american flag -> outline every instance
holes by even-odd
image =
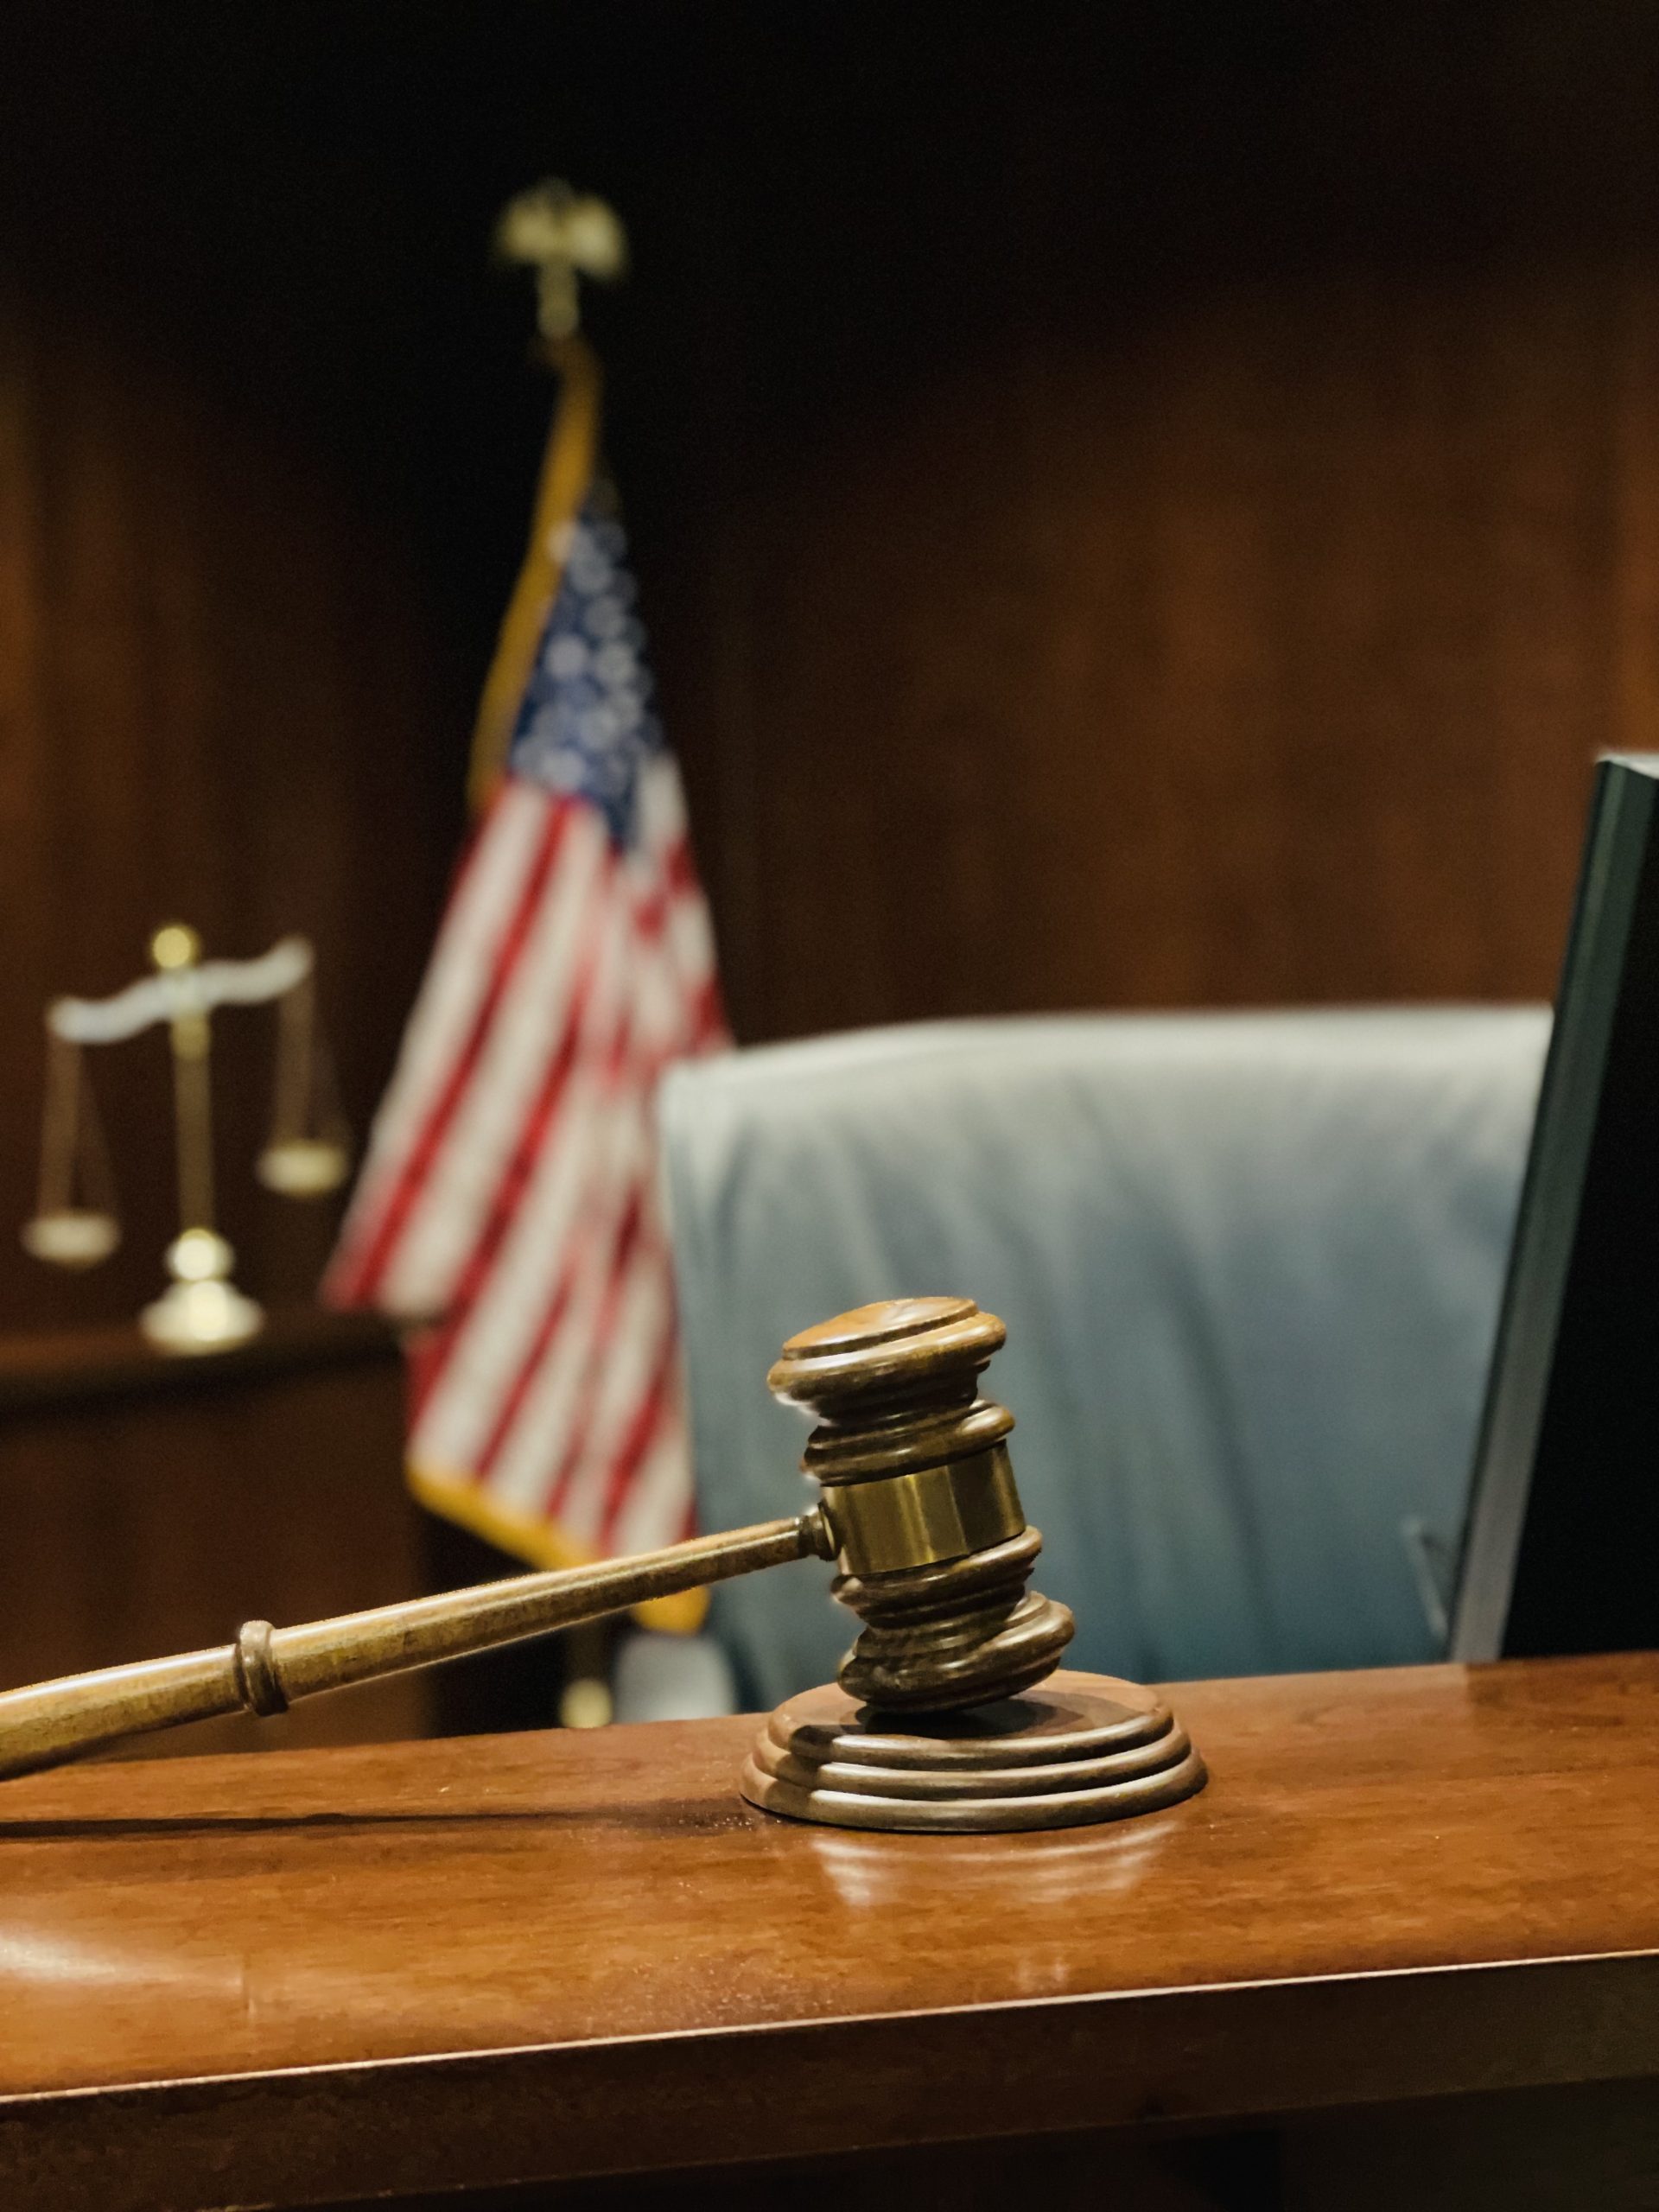
[[[657,719],[622,527],[591,485],[574,517],[539,515],[520,595],[541,576],[543,607],[501,778],[464,859],[324,1287],[328,1299],[423,1325],[410,1337],[410,1478],[421,1500],[536,1564],[562,1565],[675,1541],[692,1530],[693,1501],[668,1251],[656,1184],[653,1091],[665,1063],[724,1042],[709,924],[690,857],[679,777]]]

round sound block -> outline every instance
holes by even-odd
[[[1154,1692],[1116,1678],[1061,1671],[1020,1698],[957,1713],[898,1718],[875,1713],[831,1686],[790,1700],[770,1717],[743,1769],[740,1787],[747,1801],[774,1815],[842,1827],[925,1832],[1004,1832],[1050,1829],[1122,1819],[1172,1805],[1203,1787],[1206,1770],[1180,1724]]]

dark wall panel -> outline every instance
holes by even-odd
[[[1592,753],[1649,741],[1659,685],[1653,132],[1659,20],[1640,5],[1186,9],[447,4],[242,9],[20,0],[0,33],[0,1213],[29,1208],[45,997],[124,981],[155,921],[177,911],[236,952],[296,925],[316,935],[349,1103],[361,1124],[385,1076],[454,858],[469,711],[517,557],[550,394],[527,363],[527,288],[486,264],[494,209],[528,177],[559,168],[613,195],[635,236],[631,283],[591,305],[669,725],[683,754],[741,1035],[986,1009],[1548,992],[1561,938]],[[129,1249],[101,1279],[60,1283],[0,1241],[0,1326],[117,1316],[149,1294],[168,1222],[160,1052],[99,1061],[132,1221]],[[328,1232],[251,1188],[270,1038],[226,1021],[221,1123],[226,1217],[256,1283],[285,1298],[313,1280]]]

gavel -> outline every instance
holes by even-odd
[[[812,1556],[836,1563],[832,1592],[865,1624],[838,1671],[839,1692],[814,1692],[817,1706],[779,1709],[744,1774],[744,1793],[772,1809],[862,1826],[985,1826],[961,1811],[984,1795],[969,1770],[1018,1774],[1013,1796],[1076,1795],[1044,1778],[1056,1758],[1075,1763],[1065,1780],[1088,1789],[1128,1789],[1128,1796],[1099,1801],[1132,1811],[1191,1792],[1204,1772],[1167,1709],[1123,1683],[1103,1702],[1091,1688],[1037,1711],[1024,1695],[1052,1675],[1075,1629],[1071,1611],[1027,1588],[1042,1538],[1026,1522],[1005,1442],[1014,1416],[977,1392],[978,1376],[1006,1338],[1002,1322],[964,1297],[893,1300],[856,1309],[790,1338],[766,1379],[777,1397],[817,1417],[800,1465],[819,1485],[817,1501],[798,1515],[574,1570],[533,1573],[284,1629],[256,1619],[224,1646],[75,1675],[0,1694],[0,1778],[50,1767],[149,1731],[241,1711],[274,1716],[302,1698],[535,1637],[656,1599]],[[871,1819],[830,1799],[866,1800],[872,1786],[886,1808]],[[849,1743],[855,1765],[870,1745],[884,1746],[843,1789]],[[1060,1825],[1017,1814],[991,1826]],[[978,1741],[998,1746],[989,1761],[970,1749]]]

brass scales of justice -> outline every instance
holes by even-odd
[[[276,1004],[279,1023],[271,1124],[255,1169],[262,1184],[284,1197],[313,1198],[338,1188],[350,1167],[349,1135],[337,1104],[328,1059],[315,1027],[314,949],[304,937],[287,936],[257,959],[204,959],[198,933],[180,922],[157,929],[149,944],[154,972],[106,999],[59,998],[46,1009],[48,1057],[39,1193],[35,1214],[21,1230],[24,1249],[46,1263],[70,1269],[89,1268],[111,1255],[121,1239],[113,1175],[83,1060],[84,1048],[120,1043],[163,1023],[170,1033],[180,1228],[164,1256],[171,1283],[139,1316],[139,1326],[156,1349],[173,1354],[202,1354],[229,1348],[258,1333],[264,1314],[231,1280],[235,1255],[215,1225],[211,1076],[212,1015],[219,1007]]]
[[[832,1686],[787,1700],[765,1723],[738,1780],[743,1796],[767,1812],[842,1827],[957,1833],[1052,1829],[1136,1815],[1173,1805],[1203,1788],[1206,1770],[1179,1722],[1155,1693],[1113,1678],[1056,1670],[1074,1630],[1071,1613],[1027,1586],[1041,1536],[1026,1523],[1006,1443],[1013,1415],[978,1392],[978,1376],[1006,1336],[1002,1323],[964,1297],[896,1300],[854,1310],[790,1338],[767,1378],[776,1395],[817,1418],[801,1464],[818,1495],[799,1515],[614,1561],[520,1577],[288,1629],[254,1620],[226,1646],[70,1677],[0,1695],[0,1778],[60,1764],[139,1732],[240,1711],[274,1716],[302,1697],[516,1642],[769,1567],[815,1557],[836,1563],[834,1593],[864,1624]]]

